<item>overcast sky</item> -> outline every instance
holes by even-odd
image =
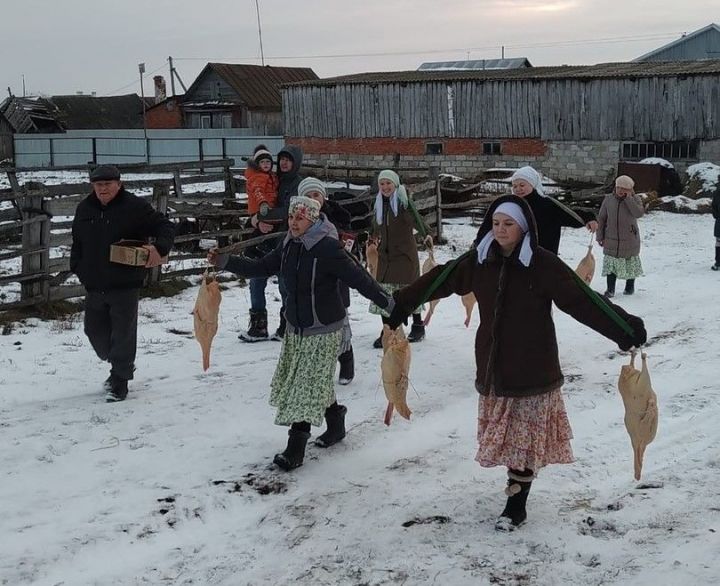
[[[527,56],[534,65],[584,64],[629,60],[720,18],[719,0],[418,0],[259,0],[265,61],[273,65],[312,67],[321,78],[364,71],[416,69],[423,61],[498,58],[504,44],[506,57]],[[259,63],[260,53],[254,0],[0,0],[0,88],[5,97],[8,85],[16,95],[22,95],[22,78],[24,74],[27,94],[63,94],[95,91],[100,95],[140,92],[138,63],[146,62],[145,94],[152,92],[152,73],[168,75],[167,56],[173,56],[182,79],[188,87],[208,60]]]

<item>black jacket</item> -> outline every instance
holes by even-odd
[[[290,331],[300,335],[309,335],[330,333],[341,329],[346,312],[338,287],[339,282],[345,283],[382,308],[391,311],[395,302],[360,265],[343,249],[332,224],[325,217],[320,223],[314,226],[300,238],[293,238],[288,234],[283,244],[261,259],[254,260],[232,255],[223,268],[245,277],[267,277],[279,273],[284,280],[287,291],[285,303],[285,315]]]
[[[712,213],[715,220],[714,231],[714,235],[716,238],[720,238],[720,186],[719,184],[712,198]]]
[[[336,202],[326,198],[322,207],[321,211],[334,226],[339,234],[342,231],[350,231],[350,226],[351,214],[346,209]],[[346,308],[350,306],[350,298],[349,287],[343,282],[338,282],[339,290],[343,303]]]
[[[70,268],[78,277],[87,290],[105,291],[109,290],[138,288],[142,286],[146,271],[143,267],[133,267],[110,262],[110,245],[122,239],[127,239],[148,241],[149,236],[154,238],[154,244],[161,256],[167,255],[173,245],[174,231],[173,224],[162,214],[154,210],[148,202],[122,188],[107,206],[103,206],[93,192],[78,204],[72,226],[72,244],[70,262]]]
[[[539,246],[558,255],[562,227],[580,228],[590,221],[595,220],[595,215],[591,212],[587,212],[580,210],[572,210],[582,219],[582,223],[565,210],[561,204],[550,197],[542,197],[535,190],[523,199],[529,204],[535,218],[538,232],[538,242]]]
[[[303,152],[299,146],[293,145],[287,145],[278,152],[278,160],[282,154],[289,155],[293,160],[293,164],[292,169],[288,172],[284,173],[278,168],[279,185],[278,190],[277,208],[283,210],[285,220],[287,218],[290,200],[293,197],[298,195],[298,187],[303,178],[298,174],[302,164]]]

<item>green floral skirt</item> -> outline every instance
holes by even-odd
[[[610,274],[615,274],[620,280],[634,279],[643,275],[643,271],[640,258],[639,256],[634,256],[627,258],[618,258],[605,254],[603,259],[602,276],[606,276]]]
[[[396,291],[401,289],[407,285],[401,284],[378,283],[387,293],[391,295]],[[376,315],[380,315],[384,317],[389,317],[389,313],[384,310],[375,304],[371,302],[369,308],[369,313]],[[418,313],[424,310],[424,305],[421,305],[411,313]]]
[[[302,336],[287,332],[283,338],[281,352],[271,384],[270,405],[277,408],[275,425],[290,425],[295,422],[308,422],[316,426],[322,425],[326,408],[335,402],[334,376],[341,337],[341,331],[327,334]]]

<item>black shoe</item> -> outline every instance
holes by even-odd
[[[340,365],[339,380],[339,384],[346,385],[352,381],[354,377],[354,358],[353,349],[352,348],[342,353],[338,358]]]
[[[625,286],[624,293],[626,295],[633,295],[634,293],[634,286],[635,280],[633,279],[628,279]]]
[[[347,412],[347,407],[336,404],[326,409],[325,416],[327,427],[326,431],[315,440],[315,445],[322,448],[326,448],[335,444],[343,440],[346,434],[345,425],[345,416]]]
[[[311,433],[292,429],[288,432],[289,437],[287,446],[284,452],[275,455],[273,462],[284,471],[289,471],[302,466],[307,442],[310,437]]]
[[[106,395],[106,402],[111,403],[123,401],[126,399],[128,392],[127,380],[121,379],[111,374],[110,381],[110,388]]]
[[[617,278],[615,274],[610,274],[606,276],[607,282],[607,288],[604,294],[607,298],[612,298],[615,294],[615,290],[616,282]]]
[[[238,336],[241,341],[253,343],[254,342],[265,341],[269,339],[267,328],[267,313],[265,310],[257,311],[250,310],[250,324],[248,330],[242,333]]]
[[[711,265],[711,270],[716,271],[720,270],[720,264],[717,263],[712,266]]]
[[[377,339],[374,340],[373,344],[373,348],[377,349],[381,349],[383,347],[382,338],[382,331],[380,335]]]
[[[524,523],[527,517],[526,506],[527,498],[532,484],[532,480],[525,482],[517,480],[517,476],[508,479],[508,485],[505,493],[509,495],[504,509],[496,523],[495,529],[501,531],[512,531]],[[528,478],[533,478],[532,472]]]
[[[425,337],[425,326],[420,324],[413,323],[411,327],[411,331],[407,337],[408,342],[413,343],[422,341]]]

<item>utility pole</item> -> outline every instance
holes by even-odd
[[[22,93],[23,97],[26,97],[26,91],[25,76],[26,75],[22,74]]]
[[[504,45],[502,46],[501,47],[501,58],[504,59],[505,59],[505,49]]]
[[[174,73],[173,60],[171,56],[169,56],[168,59],[170,74],[171,87],[171,91],[173,98],[176,94],[175,87],[175,80]]]
[[[140,76],[140,80],[141,98],[143,110],[143,128],[144,134],[145,154],[146,162],[149,163],[149,153],[147,132],[146,113],[146,106],[144,94],[143,75],[145,72],[145,63],[138,64],[138,68]]]
[[[258,25],[259,40],[261,56],[261,63],[263,66],[265,65],[264,60],[264,55],[262,39],[261,23],[258,0],[255,0],[257,17]]]

